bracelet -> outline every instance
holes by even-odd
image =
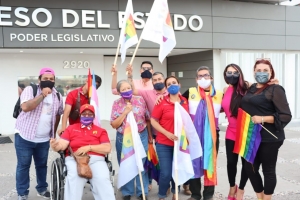
[[[264,119],[262,115],[262,125],[264,125]]]

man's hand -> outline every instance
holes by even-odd
[[[163,100],[164,96],[163,95],[159,95],[156,100],[155,105],[157,105]]]
[[[42,89],[42,93],[44,97],[47,97],[47,95],[52,93],[52,90],[49,88],[47,87]]]
[[[111,71],[112,75],[116,75],[117,73],[117,66],[116,65],[112,65],[112,67]]]
[[[83,155],[85,155],[88,151],[89,153],[90,147],[91,146],[82,146],[84,147],[80,147],[74,154],[78,156]]]
[[[50,140],[50,145],[52,149],[56,151],[56,149],[59,145],[59,143],[56,139],[52,138]]]
[[[126,68],[126,70],[127,76],[132,78],[132,76],[133,68],[131,64],[128,64]]]
[[[128,114],[131,110],[132,112],[132,107],[131,103],[128,102],[124,111],[125,114]]]

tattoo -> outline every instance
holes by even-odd
[[[44,98],[42,94],[33,99],[28,101],[29,102],[26,102],[27,105],[30,110],[32,110],[36,108],[43,100]]]

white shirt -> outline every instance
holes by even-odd
[[[34,139],[33,142],[38,143],[49,141],[50,137],[50,133],[52,128],[52,121],[53,103],[53,99],[52,95],[47,95],[47,96],[45,99],[44,97],[42,111],[40,117],[37,128],[37,131]]]

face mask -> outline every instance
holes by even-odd
[[[144,78],[152,79],[150,78],[152,78],[152,74],[149,70],[145,70],[145,71],[141,73],[141,77]]]
[[[132,97],[132,90],[128,90],[130,91],[122,92],[119,94],[121,95],[123,99],[128,100],[130,100]]]
[[[176,94],[179,92],[180,86],[178,85],[173,85],[169,86],[167,90],[168,90],[169,94],[175,95]]]
[[[47,88],[50,88],[52,90],[55,84],[55,82],[49,81],[40,81],[40,85],[41,89],[49,87]]]
[[[225,81],[232,85],[235,85],[239,80],[239,76],[235,76],[231,75],[227,76],[227,74],[225,78],[227,80]]]
[[[163,89],[165,87],[164,83],[157,83],[155,84],[154,85],[154,89],[159,91]]]
[[[257,83],[264,84],[268,82],[269,80],[269,73],[267,72],[256,72],[255,74],[255,78],[257,82]]]
[[[208,88],[211,84],[211,80],[209,79],[201,78],[203,79],[197,80],[197,82],[200,88],[201,87],[203,89],[204,89]]]
[[[80,121],[82,125],[83,124],[85,126],[87,126],[93,123],[94,117],[80,117]]]

